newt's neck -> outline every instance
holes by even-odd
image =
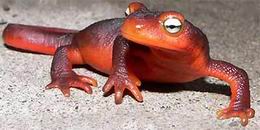
[[[162,63],[164,63],[170,65],[175,65],[177,64],[181,66],[186,66],[191,69],[199,70],[203,70],[203,68],[207,66],[208,63],[210,58],[208,52],[208,50],[207,46],[204,46],[203,48],[197,49],[178,51],[162,49],[155,48],[151,48],[151,55],[153,55],[157,61],[157,62]],[[205,47],[207,48],[204,48]]]

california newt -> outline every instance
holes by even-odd
[[[223,80],[230,84],[231,92],[231,101],[229,107],[218,112],[217,115],[219,119],[225,119],[233,117],[240,117],[242,126],[248,125],[248,118],[253,118],[255,112],[250,106],[250,96],[248,75],[244,70],[224,61],[217,60],[210,58],[208,42],[207,38],[202,31],[187,20],[181,13],[174,11],[165,11],[163,12],[151,11],[141,3],[135,2],[128,5],[125,18],[117,18],[99,21],[80,31],[76,30],[72,30],[15,24],[9,24],[5,29],[3,33],[3,38],[6,45],[34,52],[46,54],[54,55],[51,70],[51,83],[45,88],[59,88],[65,96],[70,96],[70,88],[77,88],[82,89],[91,95],[92,91],[91,86],[97,86],[96,80],[86,76],[76,74],[72,69],[74,65],[87,64],[97,70],[110,75],[102,90],[106,93],[113,89],[115,93],[115,103],[121,103],[124,91],[127,89],[133,94],[137,101],[143,101],[142,95],[138,87],[141,85],[141,81],[149,81],[163,83],[182,83],[192,81],[202,77],[209,76],[215,77]]]

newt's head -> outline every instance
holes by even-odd
[[[180,13],[175,11],[155,12],[150,11],[142,4],[140,7],[130,13],[126,18],[121,28],[121,32],[123,36],[127,39],[142,45],[159,48],[164,49],[180,51],[189,51],[195,48],[200,47],[207,46],[207,39],[205,35],[196,27],[186,20],[184,16]]]

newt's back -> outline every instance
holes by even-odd
[[[117,18],[113,19],[110,19],[101,21],[93,24],[84,29],[75,35],[74,39],[73,40],[73,44],[76,43],[82,56],[84,62],[85,62],[94,68],[100,71],[105,73],[109,73],[112,65],[112,51],[113,43],[115,39],[120,33],[120,27],[123,22],[124,18]]]

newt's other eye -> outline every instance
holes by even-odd
[[[176,18],[169,18],[165,20],[163,24],[164,27],[166,31],[168,31],[170,33],[175,34],[173,33],[178,33],[181,29],[182,28],[182,24],[180,20]]]
[[[126,17],[127,16],[130,15],[131,11],[130,13],[130,8],[128,7],[125,12]]]

